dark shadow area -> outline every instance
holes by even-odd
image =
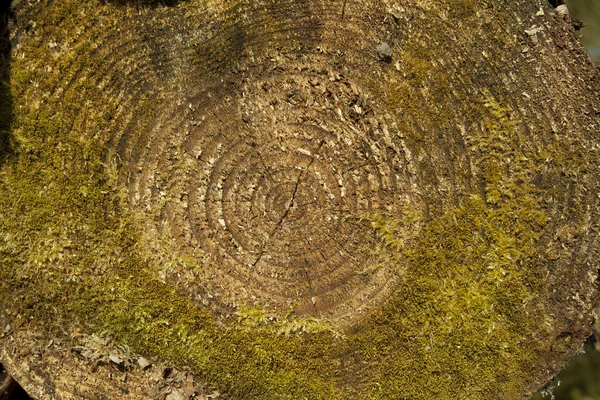
[[[21,386],[6,372],[0,363],[0,400],[32,400]]]
[[[11,48],[9,30],[9,20],[14,17],[11,11],[11,1],[2,1],[0,4],[0,164],[1,166],[13,152],[13,146],[11,134],[11,126],[13,110],[13,104],[10,91],[10,56]]]
[[[599,352],[600,344],[594,335],[588,339],[584,347],[585,352],[571,359],[567,365],[553,380],[548,387],[533,396],[531,400],[600,400],[600,350]]]
[[[569,10],[572,17],[576,19],[580,19],[586,24],[580,31],[582,43],[586,48],[595,62],[600,62],[600,1],[596,0],[570,0],[568,3]]]

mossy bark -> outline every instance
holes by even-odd
[[[600,187],[597,122],[600,111],[598,72],[578,42],[569,17],[540,1],[401,0],[295,1],[196,0],[165,2],[42,0],[17,3],[14,7],[3,97],[6,130],[0,165],[0,333],[0,359],[33,395],[43,398],[116,398],[150,397],[147,372],[119,360],[138,354],[184,370],[233,399],[524,399],[554,375],[590,334],[597,294]],[[89,353],[79,350],[93,342],[103,344]],[[128,373],[126,380],[114,377],[118,367]],[[105,346],[114,340],[118,358]]]

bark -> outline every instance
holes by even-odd
[[[164,2],[44,0],[17,2],[10,26],[10,76],[4,98],[11,113],[1,158],[0,241],[1,361],[32,395],[39,398],[158,398],[219,390],[220,396],[235,399],[363,398],[384,399],[522,399],[544,384],[577,352],[590,332],[597,298],[599,177],[598,114],[598,72],[580,44],[564,5],[557,8],[534,0],[296,1],[197,0]],[[154,361],[149,369],[135,362],[140,353]]]

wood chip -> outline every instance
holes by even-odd
[[[150,361],[143,357],[139,357],[137,360],[137,363],[142,370],[144,370],[148,369],[152,365]]]

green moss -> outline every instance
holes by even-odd
[[[125,211],[116,158],[104,155],[102,134],[110,122],[109,112],[114,109],[92,79],[96,67],[92,39],[102,35],[92,20],[82,27],[79,20],[64,18],[75,13],[94,13],[98,4],[62,1],[50,7],[27,45],[36,53],[30,58],[13,61],[12,94],[19,99],[13,132],[20,144],[21,151],[16,162],[2,169],[0,183],[2,192],[11,194],[0,198],[0,256],[3,293],[12,293],[1,300],[22,314],[43,321],[61,321],[63,330],[77,324],[92,332],[108,334],[137,351],[183,366],[187,366],[236,398],[311,399],[334,398],[335,378],[332,372],[332,345],[339,335],[322,321],[285,316],[267,323],[250,325],[241,317],[224,318],[218,325],[212,310],[194,304],[170,285],[157,279],[147,253],[153,243],[144,242],[143,226],[135,215]],[[89,29],[70,54],[57,60],[46,40],[67,40],[61,33]],[[49,64],[66,73],[39,73]],[[21,295],[25,299],[16,306],[11,299]],[[185,259],[185,254],[177,254],[175,262]],[[147,116],[153,112],[148,99]],[[140,118],[139,128],[144,129],[144,119]]]
[[[108,332],[134,349],[144,349],[145,354],[151,354],[165,361],[187,366],[237,398],[302,398],[313,399],[332,398],[334,386],[332,376],[324,376],[320,373],[330,361],[331,354],[325,350],[332,341],[331,335],[318,329],[310,329],[310,324],[300,325],[295,329],[284,332],[279,330],[292,322],[285,323],[247,317],[251,312],[243,309],[237,317],[223,318],[217,325],[214,314],[190,303],[168,286],[138,272],[129,279],[118,278],[101,286],[94,286],[86,289],[86,295],[74,310],[82,315],[94,316],[89,322],[94,330]],[[310,336],[303,336],[302,331],[310,332]]]
[[[501,374],[510,374],[509,382],[526,378],[526,366],[532,361],[531,354],[523,348],[524,342],[530,341],[529,334],[537,329],[539,321],[532,320],[535,307],[526,305],[535,300],[537,293],[535,283],[540,281],[534,262],[502,225],[497,214],[505,211],[490,211],[481,198],[473,197],[462,206],[424,228],[417,247],[405,254],[410,260],[410,267],[405,278],[405,284],[393,301],[393,306],[378,318],[374,327],[364,332],[365,339],[382,336],[392,355],[375,381],[381,383],[381,388],[373,387],[372,396],[378,398],[452,398],[460,393],[466,398],[482,398],[481,391],[491,388],[505,393],[508,389],[497,384]],[[451,386],[446,381],[450,375],[454,381]]]
[[[57,0],[39,18],[43,22],[25,43],[32,55],[14,61],[11,86],[16,105],[12,131],[21,146],[17,159],[0,170],[0,216],[0,286],[3,306],[66,330],[79,325],[91,332],[109,334],[135,351],[189,368],[236,399],[452,399],[511,398],[526,391],[530,369],[548,348],[551,334],[543,329],[543,269],[535,251],[548,219],[531,179],[541,159],[556,156],[529,151],[510,109],[487,92],[469,96],[459,93],[460,108],[454,108],[448,90],[450,79],[441,66],[432,64],[417,42],[407,41],[400,58],[400,72],[393,65],[381,73],[391,87],[383,87],[373,79],[366,83],[387,107],[400,115],[399,127],[416,159],[435,147],[439,137],[453,139],[458,135],[451,125],[455,113],[461,112],[485,128],[482,133],[467,135],[466,144],[478,178],[473,190],[458,201],[442,203],[439,215],[364,215],[383,245],[370,251],[384,253],[383,262],[400,264],[404,282],[383,309],[352,331],[338,333],[324,320],[294,317],[290,314],[268,317],[260,307],[249,304],[230,316],[216,315],[210,308],[199,305],[156,276],[156,270],[177,262],[201,274],[202,265],[191,255],[179,252],[162,237],[149,235],[139,217],[127,208],[117,157],[104,151],[116,100],[106,98],[91,78],[99,62],[93,42],[107,39],[93,18],[69,18],[74,15],[105,17],[104,24],[116,23],[128,12],[92,1]],[[73,31],[87,32],[70,54],[58,59],[46,42],[49,36],[60,42]],[[133,130],[145,131],[155,117],[150,96],[139,103],[140,113]],[[228,48],[220,55],[210,55],[224,62],[241,54],[233,27],[226,27]],[[436,184],[424,157],[418,173],[423,185]],[[472,12],[475,2],[463,1],[458,4],[460,13]],[[46,66],[59,64],[62,73],[39,73]],[[423,100],[419,88],[430,87],[430,104]],[[414,130],[410,120],[416,121],[423,131]],[[196,49],[199,64],[206,57]],[[12,299],[20,295],[24,300],[16,305]]]
[[[518,123],[509,117],[510,109],[500,105],[487,91],[479,111],[486,129],[479,135],[471,137],[469,145],[484,189],[483,194],[472,194],[461,205],[446,212],[439,218],[425,223],[413,246],[402,248],[402,258],[409,261],[404,284],[394,297],[392,303],[352,338],[359,359],[364,360],[369,377],[364,379],[372,383],[368,390],[369,398],[429,399],[434,398],[489,398],[501,394],[509,399],[515,396],[527,386],[528,372],[547,345],[539,336],[542,322],[535,316],[543,315],[540,300],[544,293],[543,278],[545,273],[537,258],[536,242],[540,239],[548,218],[535,197],[536,190],[523,175],[534,171],[535,160],[520,153]],[[384,242],[395,242],[388,228],[382,235],[379,223],[374,226]],[[387,355],[383,364],[380,357],[382,353]]]
[[[457,0],[453,1],[449,8],[450,14],[452,19],[458,21],[463,20],[472,17],[476,14],[478,7],[482,6],[478,0]]]

